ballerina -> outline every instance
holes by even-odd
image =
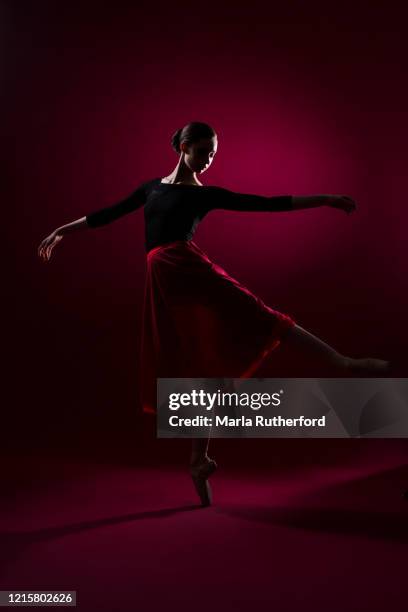
[[[383,375],[391,370],[390,362],[373,358],[353,358],[342,354],[324,341],[299,325],[292,316],[272,308],[213,261],[192,239],[198,225],[209,212],[216,209],[259,212],[286,212],[323,206],[335,208],[350,214],[356,210],[356,202],[347,195],[326,195],[297,196],[287,195],[265,196],[235,192],[218,186],[204,186],[198,178],[213,163],[218,147],[218,135],[209,124],[192,121],[172,134],[171,145],[179,157],[177,165],[169,175],[144,181],[128,197],[110,206],[94,211],[74,221],[57,228],[41,242],[37,253],[44,262],[49,261],[53,250],[66,234],[85,228],[96,228],[107,224],[139,208],[144,207],[146,260],[146,273],[140,353],[139,381],[140,399],[143,412],[157,415],[156,382],[159,377],[245,378],[252,375],[272,351],[284,342],[290,352],[300,350],[343,375]],[[192,439],[190,473],[203,507],[211,504],[212,496],[208,478],[217,468],[216,462],[208,456],[209,437]]]

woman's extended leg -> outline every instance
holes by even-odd
[[[339,373],[362,374],[374,373],[383,374],[390,371],[390,363],[384,360],[372,358],[363,358],[361,359],[349,357],[342,354],[325,342],[300,326],[296,324],[288,333],[284,340],[285,345],[290,349],[294,348],[304,353],[305,357],[313,358],[325,365],[333,367],[333,371],[338,371]]]

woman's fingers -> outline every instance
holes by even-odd
[[[38,253],[40,257],[44,260],[45,260],[46,256],[46,252],[45,245],[42,243],[39,248]]]
[[[47,238],[43,239],[40,244],[38,248],[38,254],[41,256],[43,254],[45,246],[46,246],[48,240],[48,236]]]
[[[48,261],[50,259],[53,247],[62,239],[62,236],[57,236],[53,233],[45,238],[40,244],[38,248],[38,254],[44,261]]]

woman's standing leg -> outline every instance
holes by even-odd
[[[210,437],[210,436],[203,438],[192,438],[192,445],[190,462],[190,466],[194,466],[200,464],[208,458],[208,455],[207,455]]]
[[[200,498],[202,506],[209,506],[212,502],[212,492],[211,487],[208,481],[209,476],[215,472],[218,466],[216,462],[207,455],[208,451],[211,428],[211,426],[207,429],[205,437],[195,438],[192,439],[192,443],[190,463],[190,473],[197,493]],[[212,378],[207,380],[205,384],[206,389],[213,392],[220,388],[227,389],[229,385],[225,386],[225,379],[216,379]]]
[[[196,466],[204,462],[208,462],[209,458],[208,455],[208,451],[211,429],[211,425],[207,431],[207,436],[200,438],[193,438],[191,451],[190,466]],[[221,378],[215,378],[211,377],[206,379],[204,388],[206,392],[215,393],[218,391],[229,391],[231,383],[230,379]]]
[[[197,438],[192,440],[192,452],[190,466],[190,473],[197,493],[201,501],[202,506],[209,506],[212,502],[212,490],[208,480],[209,476],[217,469],[217,465],[215,461],[209,458],[207,454],[209,439],[209,434],[208,437],[202,438]]]

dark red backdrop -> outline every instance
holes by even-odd
[[[406,221],[405,172],[407,160],[407,44],[404,14],[397,7],[359,7],[357,3],[275,3],[254,1],[241,7],[232,2],[196,4],[156,3],[126,7],[118,3],[2,3],[4,115],[7,119],[4,163],[7,179],[3,210],[6,239],[5,304],[8,308],[3,328],[8,367],[4,391],[9,442],[68,449],[76,444],[114,456],[125,448],[131,453],[143,438],[135,383],[145,268],[143,214],[142,209],[107,227],[66,236],[47,265],[37,258],[38,243],[54,228],[121,199],[145,180],[170,173],[178,160],[169,143],[172,133],[191,119],[212,123],[219,136],[219,154],[203,182],[239,191],[269,195],[280,194],[344,193],[356,198],[359,210],[351,216],[326,208],[277,214],[216,211],[210,214],[197,231],[195,241],[226,270],[262,297],[268,304],[295,317],[298,323],[349,355],[390,358],[402,355],[408,339],[405,325],[407,264],[404,249]],[[177,441],[152,442],[151,422],[143,435],[147,447],[181,449]],[[282,452],[289,448],[303,454],[304,442],[281,441]],[[307,441],[308,452],[324,447],[333,448],[333,441]],[[350,452],[351,441],[336,441],[336,453]],[[254,445],[265,455],[272,442]]]

